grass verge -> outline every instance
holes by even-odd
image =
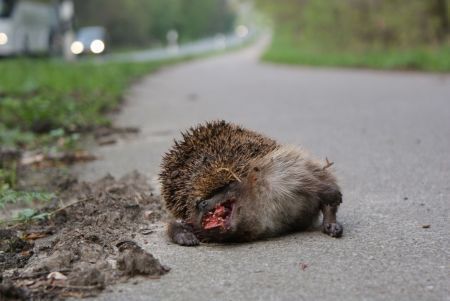
[[[9,129],[18,129],[22,132],[46,133],[54,129],[63,128],[69,131],[77,131],[108,122],[102,114],[115,107],[120,101],[124,90],[132,80],[141,75],[149,72],[160,66],[161,62],[137,63],[111,63],[97,64],[93,62],[75,63],[66,63],[58,61],[36,60],[19,60],[1,61],[0,68],[0,125]]]
[[[418,48],[403,50],[397,50],[395,49],[379,51],[375,50],[367,51],[340,51],[331,47],[321,48],[304,43],[293,41],[289,35],[281,33],[275,33],[272,43],[263,56],[263,60],[279,63],[297,65],[323,66],[340,67],[349,67],[379,69],[398,70],[416,70],[434,72],[450,72],[450,45],[433,48]]]
[[[16,191],[18,157],[17,153],[34,150],[34,151],[51,152],[67,150],[74,150],[78,148],[79,133],[87,131],[101,125],[106,125],[110,122],[105,114],[118,106],[125,90],[132,81],[143,75],[148,73],[169,62],[121,63],[97,63],[93,61],[70,63],[41,59],[12,59],[0,61],[0,208],[10,203],[21,202],[27,204],[33,201],[40,200],[44,201],[48,199],[48,194]]]

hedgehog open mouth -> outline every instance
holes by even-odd
[[[209,230],[218,228],[221,230],[228,230],[231,226],[231,222],[232,214],[234,210],[235,203],[236,199],[230,199],[223,202],[215,205],[215,207],[204,215],[202,219],[202,228],[205,230]]]

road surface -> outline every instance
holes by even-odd
[[[152,176],[157,175],[161,157],[181,130],[204,120],[225,119],[262,132],[283,142],[302,145],[321,158],[332,160],[343,190],[344,200],[338,217],[344,227],[344,237],[335,240],[315,230],[253,243],[232,245],[205,244],[195,248],[180,247],[167,241],[162,228],[149,237],[148,250],[173,270],[161,279],[118,285],[99,296],[99,300],[391,300],[450,300],[450,76],[403,72],[391,72],[280,66],[259,62],[258,58],[266,41],[261,41],[250,48],[218,57],[194,61],[167,68],[145,78],[130,90],[123,111],[115,120],[119,126],[139,126],[142,131],[138,137],[92,150],[103,159],[78,168],[84,179],[96,179],[108,172],[118,176],[135,169]]]

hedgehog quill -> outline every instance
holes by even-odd
[[[168,226],[168,234],[172,241],[180,245],[194,246],[202,242],[241,242],[276,236],[291,232],[304,230],[312,226],[322,212],[323,218],[322,231],[332,237],[341,237],[343,228],[336,218],[337,210],[342,201],[342,195],[335,176],[331,172],[330,168],[333,163],[326,159],[325,163],[316,160],[300,147],[279,144],[274,140],[263,135],[234,124],[223,121],[211,121],[192,128],[182,134],[182,139],[175,141],[173,147],[163,156],[161,176],[162,192],[166,207],[174,217]]]

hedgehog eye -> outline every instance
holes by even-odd
[[[204,210],[206,207],[207,209],[208,203],[206,200],[203,200],[201,201],[197,204],[198,209],[200,210]]]

